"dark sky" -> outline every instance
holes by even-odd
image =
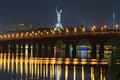
[[[89,24],[89,26],[97,25],[98,26],[107,25],[112,26],[112,12],[114,11],[116,15],[116,23],[120,24],[120,0],[1,0],[0,5],[0,31],[6,29],[7,29],[8,25],[13,24],[18,24],[20,23],[29,24],[29,22],[33,22],[37,28],[37,26],[43,26],[45,25],[51,27],[55,25],[57,21],[56,18],[56,13],[55,11],[57,5],[58,7],[58,8],[63,10],[62,17],[62,23],[64,27],[67,26],[75,26],[83,24],[85,25]]]

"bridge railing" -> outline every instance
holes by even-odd
[[[18,32],[20,33],[17,32],[13,33],[15,32],[11,33],[1,34],[0,36],[0,40],[9,40],[16,39],[31,38],[39,38],[48,37],[52,37],[67,36],[74,36],[88,34],[105,34],[112,33],[116,34],[120,33],[120,32],[119,28],[118,30],[114,29],[105,29],[107,30],[100,29],[102,30],[98,29],[94,29],[96,28],[89,30],[84,27],[82,28],[73,28],[71,29],[67,28],[63,30],[59,30],[55,31],[51,29],[49,30],[36,30],[30,31]]]

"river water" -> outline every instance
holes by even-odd
[[[107,78],[109,75],[110,68],[109,63],[107,60],[99,61],[95,59],[88,60],[84,59],[80,59],[74,58],[75,59],[65,58],[41,58],[25,57],[14,55],[14,54],[10,56],[9,54],[2,54],[1,52],[0,57],[0,80],[98,80],[107,80]],[[14,57],[15,56],[17,57]]]

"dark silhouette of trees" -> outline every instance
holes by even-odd
[[[116,63],[120,60],[120,36],[118,36],[113,38],[112,38],[110,42],[111,42],[112,48],[112,52],[110,58],[111,58],[110,69],[110,75],[111,79],[109,80],[120,80],[120,63]]]

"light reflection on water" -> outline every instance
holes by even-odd
[[[13,57],[14,56],[14,54],[11,59],[10,56],[5,54],[0,54],[0,78],[3,80],[94,80],[98,78],[100,78],[100,80],[106,80],[106,76],[105,73],[108,72],[106,68],[108,68],[108,63],[107,61],[99,62],[99,64],[97,60],[92,60],[88,62],[87,60],[83,59],[84,60],[74,59],[72,60],[68,58],[63,59],[59,58],[26,58],[16,56],[16,58]]]

